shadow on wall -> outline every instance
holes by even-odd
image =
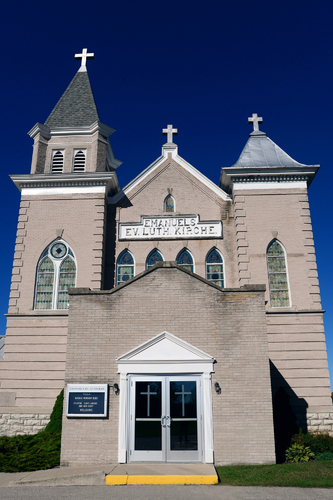
[[[294,434],[298,433],[300,428],[303,432],[307,432],[306,410],[308,405],[304,399],[298,397],[281,374],[274,364],[270,360],[271,381],[272,387],[274,428],[276,459],[277,463],[281,463],[285,462],[285,452],[291,443],[291,439]]]

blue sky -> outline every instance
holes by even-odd
[[[7,308],[20,193],[8,178],[8,174],[30,173],[32,141],[26,134],[37,121],[44,122],[79,67],[73,56],[85,47],[95,54],[95,61],[88,61],[88,70],[101,120],[118,131],[110,138],[116,158],[123,162],[117,173],[122,187],[158,157],[165,139],[160,130],[170,123],[178,128],[177,142],[180,155],[218,184],[221,167],[235,163],[252,129],[246,118],[256,112],[265,119],[260,128],[288,154],[301,163],[322,165],[309,191],[310,202],[323,306],[330,368],[333,377],[333,305],[331,300],[332,266],[327,252],[333,242],[332,225],[331,183],[333,179],[331,134],[332,129],[333,49],[333,2],[304,0],[228,1],[150,0],[94,3],[86,0],[58,1],[54,3],[18,0],[2,7],[0,22],[1,71],[1,129],[2,149],[0,174],[2,188],[0,221],[2,240],[0,248],[1,268],[0,315],[6,314]],[[0,320],[0,334],[5,332],[5,317]]]

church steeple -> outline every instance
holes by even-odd
[[[83,49],[82,54],[76,54],[75,58],[81,58],[81,66],[64,93],[61,97],[44,124],[37,123],[28,134],[34,139],[34,149],[31,168],[31,174],[74,174],[86,172],[105,172],[115,170],[121,163],[114,158],[109,139],[114,130],[101,122],[99,116],[86,67],[86,58],[93,58],[95,54],[87,53],[87,49]]]
[[[66,127],[89,126],[93,123],[100,120],[87,71],[83,72],[79,70],[76,74],[66,90],[54,108],[45,122],[45,125],[51,128],[56,127]]]

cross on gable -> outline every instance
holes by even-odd
[[[258,116],[256,113],[254,113],[251,115],[253,116],[248,118],[248,123],[253,123],[253,130],[255,131],[259,131],[259,123],[261,123],[263,122],[263,118]]]
[[[172,125],[168,125],[166,129],[162,129],[163,134],[167,134],[167,143],[173,143],[173,134],[177,134],[178,132],[178,130],[177,129],[173,129],[173,127]]]
[[[89,59],[93,59],[94,57],[94,53],[87,53],[87,48],[84,48],[81,54],[75,54],[75,59],[81,59],[81,67],[84,66],[85,68],[86,64],[86,60]]]

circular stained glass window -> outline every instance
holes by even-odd
[[[51,255],[55,258],[59,259],[63,257],[64,257],[67,251],[67,247],[62,243],[57,243],[53,245],[51,249]]]

